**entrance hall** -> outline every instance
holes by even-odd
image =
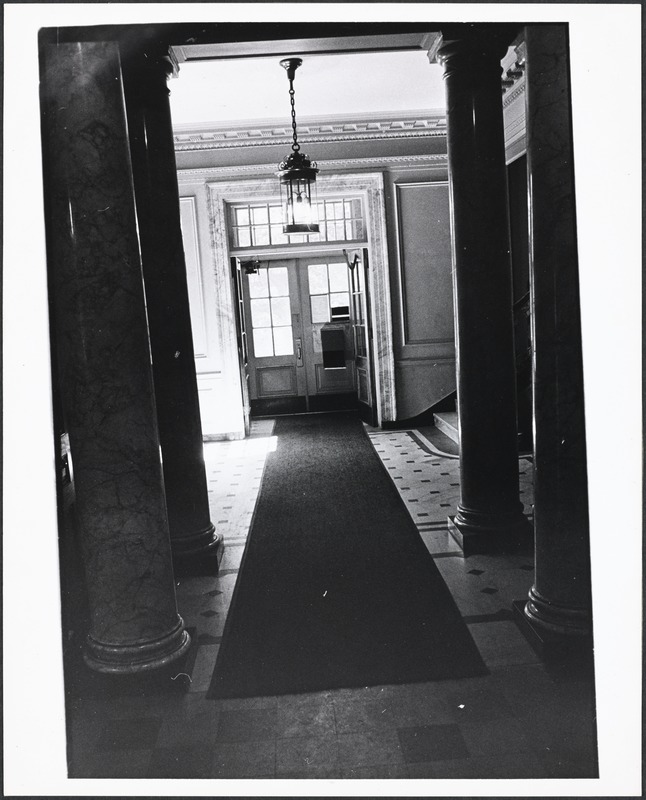
[[[6,563],[18,609],[8,619],[7,636],[9,748],[29,757],[24,786],[50,788],[32,762],[35,749],[72,793],[91,788],[80,779],[180,777],[214,779],[196,791],[227,792],[219,778],[423,778],[430,782],[385,789],[440,791],[439,777],[565,778],[564,793],[577,791],[580,777],[602,792],[611,777],[630,782],[628,763],[639,738],[616,720],[628,705],[629,674],[601,704],[594,683],[632,665],[626,625],[637,607],[629,589],[639,561],[626,557],[635,507],[624,504],[621,554],[608,544],[616,515],[592,536],[589,517],[626,494],[610,490],[617,470],[637,476],[631,460],[594,465],[604,435],[589,409],[608,388],[621,395],[626,341],[611,349],[608,310],[621,280],[604,280],[603,305],[590,313],[589,286],[600,282],[580,227],[590,198],[573,145],[592,133],[573,109],[586,92],[576,27],[565,23],[292,23],[276,27],[246,22],[131,23],[86,26],[81,6],[73,28],[55,18],[23,41],[40,69],[40,91],[24,93],[39,118],[21,134],[36,141],[37,226],[20,240],[18,295],[29,295],[29,311],[15,340],[20,366],[10,397],[42,409],[19,424],[9,415],[6,435],[20,441],[7,472],[21,487],[38,484],[39,517],[33,523],[33,493],[7,492],[8,508],[20,506],[19,525],[8,533],[30,556]],[[273,87],[269,64],[285,79],[279,59],[303,57],[297,81],[300,142],[318,162],[318,240],[282,241],[276,167],[290,141],[289,117],[267,90],[268,116],[233,118],[223,107],[246,87]],[[252,61],[268,79],[220,80],[203,96],[209,122],[176,123],[171,100],[199,62],[229,63],[238,79]],[[336,111],[322,104],[358,72],[377,89]],[[591,328],[603,328],[604,377],[596,380],[586,343]],[[442,104],[411,100],[410,88],[441,89]],[[45,368],[34,366],[29,342],[46,350]],[[342,516],[356,498],[356,526]],[[300,421],[312,434],[294,443]],[[361,441],[362,458],[354,461],[351,441]],[[611,664],[597,647],[612,641]],[[42,697],[57,703],[50,720]],[[323,488],[322,461],[333,479]],[[612,561],[624,560],[617,581]],[[47,562],[44,577],[31,567]]]

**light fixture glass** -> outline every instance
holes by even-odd
[[[319,226],[317,216],[316,177],[318,170],[316,163],[311,161],[308,156],[300,152],[300,145],[298,144],[293,83],[296,69],[302,64],[302,59],[290,58],[279,62],[286,69],[290,87],[289,92],[290,97],[293,137],[292,152],[279,164],[277,176],[279,177],[283,212],[283,233],[288,234],[319,233]]]

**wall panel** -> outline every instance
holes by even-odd
[[[393,174],[389,211],[392,234],[390,242],[393,254],[392,262],[397,265],[391,276],[391,291],[396,300],[393,304],[398,419],[405,420],[423,413],[456,390],[452,264],[449,194],[446,176],[430,170],[425,172]]]
[[[427,181],[418,183],[403,183],[396,186],[400,284],[400,303],[402,311],[403,335],[403,345],[441,343],[453,340],[453,309],[450,295],[451,253],[448,183]]]

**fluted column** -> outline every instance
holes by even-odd
[[[582,357],[571,121],[572,115],[566,25],[533,25],[526,28],[527,66],[527,159],[529,183],[530,279],[532,308],[535,519],[535,581],[523,612],[539,637],[549,645],[587,639],[591,632],[591,607],[588,504]]]
[[[158,43],[149,43],[136,50],[124,47],[123,62],[124,85],[153,364],[153,371],[170,532],[174,558],[202,559],[206,556],[222,556],[222,537],[216,533],[210,517],[187,282],[180,218],[177,176],[167,79],[172,70],[168,47]]]
[[[449,518],[449,529],[466,555],[514,547],[531,533],[523,515],[519,494],[512,280],[506,179],[500,60],[506,51],[507,39],[499,30],[484,26],[459,25],[445,28],[434,57],[444,66],[447,103],[449,182],[450,186],[457,369],[457,400],[460,442],[460,497],[455,518]]]
[[[91,668],[105,672],[134,672],[160,667],[183,654],[191,641],[177,612],[151,369],[151,363],[118,50],[116,43],[78,43],[44,46],[41,89],[48,260],[53,339],[56,348],[57,378],[74,464],[77,513],[91,617],[85,659]]]

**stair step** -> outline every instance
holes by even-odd
[[[433,414],[435,427],[455,442],[459,444],[458,420],[458,416],[457,412],[438,412]]]

